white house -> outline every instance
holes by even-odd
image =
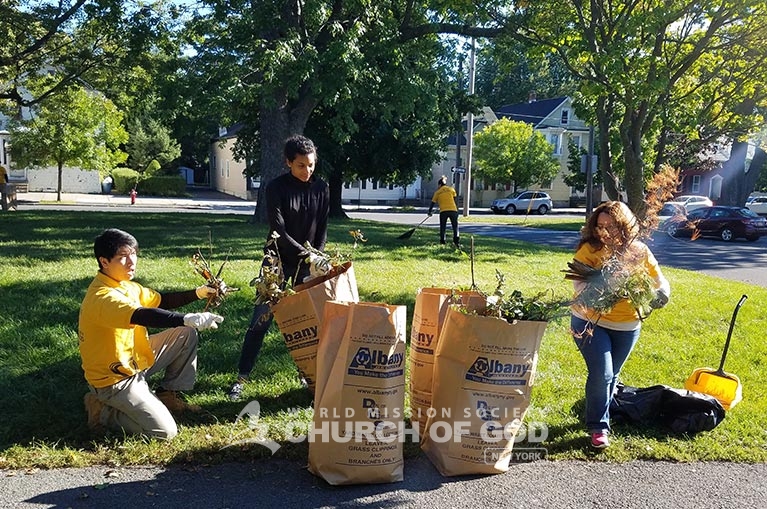
[[[210,148],[209,162],[210,180],[211,187],[220,192],[244,199],[255,200],[259,181],[247,178],[244,174],[246,167],[246,162],[235,158],[233,150],[238,134],[244,126],[243,124],[236,124],[232,126],[219,128],[218,136],[213,139]]]
[[[531,187],[536,190],[543,190],[550,194],[555,206],[565,207],[569,205],[574,191],[562,180],[568,171],[567,167],[569,154],[568,142],[572,140],[577,147],[586,147],[588,143],[589,126],[574,115],[571,98],[567,97],[539,100],[532,94],[527,102],[504,106],[494,111],[484,108],[483,113],[474,118],[473,133],[479,132],[487,126],[502,118],[529,123],[538,131],[545,135],[547,140],[553,145],[553,154],[560,163],[561,171],[552,181]],[[463,200],[466,174],[451,173],[453,167],[463,167],[466,157],[466,135],[461,133],[461,146],[456,146],[456,136],[450,137],[450,142],[443,161],[432,168],[433,180],[427,183],[424,192],[429,196],[436,188],[436,180],[442,175],[451,175],[453,185]],[[489,207],[493,200],[510,194],[514,190],[513,181],[500,186],[487,184],[477,179],[472,179],[471,207]]]

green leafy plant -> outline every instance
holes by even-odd
[[[488,299],[488,306],[482,314],[486,316],[495,316],[512,323],[523,320],[530,321],[543,321],[547,322],[566,314],[569,301],[565,299],[555,297],[553,292],[543,291],[527,297],[519,290],[512,290],[509,294],[505,290],[505,276],[496,269],[497,286],[494,292]]]

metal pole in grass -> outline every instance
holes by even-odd
[[[471,272],[471,290],[478,291],[478,288],[475,283],[474,258],[475,251],[474,250],[474,237],[472,234],[470,237],[470,250]]]

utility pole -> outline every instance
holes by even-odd
[[[470,111],[467,116],[467,144],[466,169],[464,187],[464,191],[463,216],[468,218],[471,198],[472,164],[473,134],[474,116]],[[472,36],[471,43],[470,61],[469,84],[469,95],[474,95],[476,62],[476,39]]]
[[[461,150],[462,141],[463,133],[461,129],[456,132],[456,148],[455,167],[462,167]],[[458,83],[458,87],[462,89],[463,83],[463,79],[464,57],[462,53],[459,58],[459,62]],[[452,175],[451,178],[455,180],[455,175]]]

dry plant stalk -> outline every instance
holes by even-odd
[[[217,273],[214,275],[208,262],[204,257],[199,248],[197,253],[193,255],[190,263],[196,272],[204,278],[207,286],[215,289],[216,293],[208,297],[204,311],[206,311],[210,308],[215,308],[221,305],[228,294],[238,291],[239,288],[228,286],[221,277],[223,269],[228,260],[228,257],[221,265]]]
[[[658,173],[654,174],[646,186],[646,195],[645,200],[646,204],[645,215],[644,219],[639,223],[640,238],[649,238],[658,226],[658,214],[662,208],[664,203],[670,200],[679,187],[679,171],[669,165],[663,165]]]
[[[297,284],[296,279],[299,270],[289,278],[284,272],[282,263],[276,243],[280,235],[276,232],[272,232],[266,246],[258,276],[249,283],[254,287],[256,296],[255,304],[276,304],[284,297],[295,293],[293,286]],[[312,254],[316,256],[315,264],[321,267],[328,272],[334,268],[342,265],[353,258],[351,254],[344,254],[337,250],[333,253],[327,253],[314,248],[307,241],[304,246],[304,252],[300,255],[305,257],[301,262],[309,264],[309,255]],[[353,251],[357,248],[360,242],[366,242],[364,235],[360,230],[351,230],[350,234],[354,240]]]

